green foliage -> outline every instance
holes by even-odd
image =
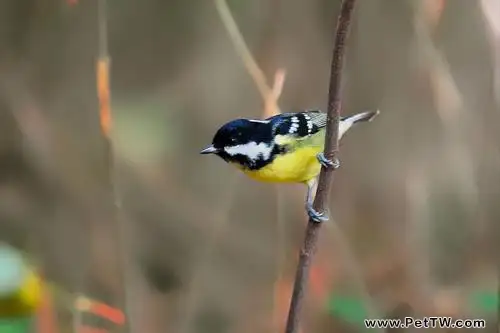
[[[469,297],[469,302],[471,310],[483,314],[493,314],[497,312],[498,306],[498,296],[495,291],[485,290],[479,290],[472,293]]]
[[[359,297],[344,295],[337,295],[333,294],[330,298],[327,305],[328,311],[330,314],[343,320],[350,324],[359,325],[364,325],[364,319],[368,318],[368,310],[363,300]]]
[[[359,297],[344,295],[332,295],[328,302],[327,307],[329,314],[343,320],[348,323],[355,325],[364,325],[363,319],[368,318],[368,310],[363,300]],[[473,312],[483,316],[497,313],[498,303],[498,296],[494,290],[476,290],[470,294],[467,300],[467,307]]]
[[[5,333],[26,333],[31,332],[33,331],[32,326],[33,328],[34,320],[31,318],[20,318],[18,319],[7,320],[5,319],[0,320],[0,332]]]

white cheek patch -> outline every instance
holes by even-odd
[[[243,155],[247,157],[251,160],[257,160],[260,156],[265,160],[270,158],[273,147],[267,144],[262,142],[257,144],[256,142],[250,142],[245,144],[227,147],[224,148],[226,153],[232,156],[239,155]]]

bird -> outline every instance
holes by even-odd
[[[328,114],[317,110],[306,110],[298,112],[282,113],[262,120],[241,118],[232,120],[221,126],[213,136],[212,143],[199,152],[202,154],[212,154],[216,155],[226,162],[233,165],[254,180],[271,183],[301,183],[307,185],[307,193],[305,201],[306,212],[311,219],[316,222],[328,221],[329,217],[323,212],[317,212],[313,207],[313,195],[322,166],[329,168],[337,168],[341,165],[339,159],[329,160],[323,155]],[[372,120],[379,114],[379,110],[363,112],[340,118],[338,136],[340,140],[349,129],[355,124]]]
[[[34,316],[36,312],[42,303],[42,279],[36,271],[28,262],[24,256],[19,250],[4,243],[0,243],[0,273],[0,319],[25,318]]]

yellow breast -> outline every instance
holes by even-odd
[[[245,174],[254,179],[259,181],[270,182],[297,183],[306,182],[319,174],[321,167],[316,157],[316,155],[322,151],[322,146],[303,146],[301,147],[297,147],[293,152],[277,156],[273,162],[258,170],[242,170]]]

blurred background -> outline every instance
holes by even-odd
[[[43,301],[36,313],[37,332],[183,332],[283,332],[298,255],[306,220],[303,208],[305,188],[298,185],[274,185],[255,183],[218,158],[198,155],[221,124],[235,117],[266,118],[265,104],[237,41],[237,30],[222,19],[230,13],[270,88],[278,77],[283,83],[278,103],[283,112],[315,107],[326,111],[333,34],[340,0],[283,1],[109,0],[105,11],[104,0],[3,0],[0,6],[0,240],[16,248],[43,278]],[[372,123],[355,128],[341,143],[341,168],[336,174],[329,206],[336,224],[323,228],[312,270],[301,332],[356,332],[364,330],[362,318],[438,315],[487,319],[491,332],[496,327],[500,225],[500,130],[500,7],[495,0],[472,1],[460,0],[357,1],[348,44],[343,82],[343,115],[380,108],[382,114]],[[101,129],[108,121],[99,106],[96,63],[108,54],[110,58],[110,84],[113,129],[109,137]],[[92,302],[129,312],[129,326],[88,309]]]

